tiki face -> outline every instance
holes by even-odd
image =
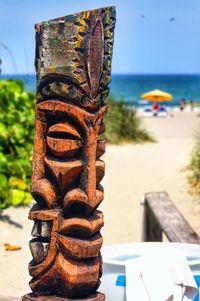
[[[45,136],[43,149],[45,149],[45,154],[40,153],[44,159],[43,162],[44,177],[40,178],[33,182],[32,189],[32,193],[41,208],[59,208],[56,210],[44,210],[45,214],[41,214],[42,211],[37,209],[30,212],[30,217],[35,220],[32,235],[38,237],[30,243],[31,250],[34,260],[30,266],[30,272],[33,270],[32,276],[39,274],[41,265],[47,272],[43,275],[49,279],[53,278],[51,267],[53,263],[59,272],[59,274],[65,262],[66,268],[61,272],[65,279],[62,285],[63,294],[67,293],[73,296],[73,291],[77,292],[76,277],[80,277],[78,288],[82,278],[83,284],[88,273],[93,276],[93,282],[88,284],[88,289],[92,289],[98,286],[98,281],[101,271],[100,267],[101,261],[99,255],[102,242],[102,238],[99,231],[103,224],[102,212],[95,210],[103,199],[103,192],[100,182],[104,174],[104,163],[98,158],[104,153],[105,145],[104,141],[98,140],[98,136],[104,131],[103,120],[106,110],[105,105],[91,113],[73,105],[54,100],[37,103],[37,115],[46,126],[46,130],[39,134]],[[70,279],[70,275],[68,275],[69,265],[74,265],[73,260],[83,260],[82,264],[85,268],[83,275],[77,270],[74,275],[74,283]],[[33,291],[44,292],[41,288],[41,277],[38,281],[33,280],[31,284]],[[50,293],[55,290],[51,283]],[[90,261],[90,267],[85,267]],[[67,253],[68,260],[64,259]],[[84,291],[87,291],[84,284]],[[56,282],[55,287],[59,284]]]
[[[37,104],[37,108],[38,122],[44,124],[40,128],[41,132],[39,136],[43,136],[44,140],[41,147],[37,152],[37,173],[33,174],[32,187],[32,193],[38,203],[42,207],[55,208],[59,206],[63,208],[65,216],[71,215],[76,208],[76,203],[80,207],[77,213],[87,216],[97,207],[102,200],[103,195],[101,186],[99,184],[104,174],[104,163],[99,159],[105,150],[105,141],[97,139],[104,132],[103,118],[107,108],[105,104],[92,113],[70,104],[55,100],[49,100]],[[40,176],[38,168],[40,164]]]
[[[112,8],[107,8],[75,15],[65,20],[61,19],[53,20],[51,24],[37,25],[37,37],[36,66],[38,73],[38,82],[33,167],[31,186],[31,192],[37,203],[32,209],[29,216],[34,222],[32,233],[33,238],[30,242],[30,247],[33,258],[29,266],[29,271],[32,278],[30,285],[35,295],[58,295],[70,298],[89,296],[95,292],[99,285],[99,279],[101,275],[101,262],[100,249],[102,245],[102,237],[99,231],[103,225],[103,214],[96,209],[103,199],[103,189],[100,183],[104,175],[104,163],[100,158],[105,151],[105,141],[98,139],[104,131],[103,119],[107,110],[104,99],[108,92],[107,86],[109,82],[110,74],[109,62],[111,58],[112,35],[114,23],[114,17]],[[60,43],[64,58],[68,58],[67,65],[62,62],[60,49],[55,48],[55,41],[60,34]],[[43,60],[42,54],[45,49],[48,60]],[[52,36],[47,35],[49,28],[53,30]]]

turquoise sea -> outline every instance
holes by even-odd
[[[200,75],[112,75],[112,81],[110,85],[110,96],[118,100],[123,100],[127,103],[131,105],[140,106],[146,104],[140,100],[140,95],[150,90],[157,89],[163,90],[172,94],[174,98],[173,101],[169,102],[168,105],[173,106],[178,105],[181,98],[183,98],[187,101],[194,100],[200,104]],[[24,82],[26,90],[35,91],[35,87],[36,81],[34,75],[0,75],[0,78],[13,79],[17,78],[22,80]]]

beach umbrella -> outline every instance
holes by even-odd
[[[156,89],[145,93],[141,95],[141,98],[147,100],[156,102],[161,101],[171,101],[173,98],[174,97],[170,94],[166,92]]]

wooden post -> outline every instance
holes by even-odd
[[[200,237],[189,224],[170,199],[166,192],[153,192],[145,194],[144,202],[144,207],[143,230],[143,234],[142,241],[162,241],[162,233],[163,231],[170,242],[191,243],[196,244],[200,244]]]
[[[102,272],[102,262],[100,251],[102,244],[102,237],[99,231],[103,225],[103,215],[97,208],[102,201],[104,196],[103,189],[100,183],[104,175],[104,163],[100,158],[105,151],[105,140],[99,140],[99,136],[104,132],[103,119],[107,110],[107,106],[104,101],[108,94],[108,86],[110,79],[114,27],[115,23],[115,9],[110,7],[88,11],[41,23],[36,25],[36,58],[35,62],[37,74],[37,95],[35,133],[31,192],[37,204],[31,209],[29,216],[34,222],[32,233],[33,238],[30,242],[30,247],[33,259],[29,265],[29,272],[32,277],[30,284],[33,293],[22,297],[24,301],[33,300],[42,301],[83,300],[100,301],[106,299],[103,294],[96,292],[99,286]]]
[[[145,198],[144,200],[141,204],[143,207],[142,229],[142,241],[145,242],[161,242],[162,240],[162,230],[156,218],[152,212],[150,207],[149,207],[148,203]]]

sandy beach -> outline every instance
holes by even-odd
[[[143,124],[153,135],[157,139],[157,143],[135,144],[122,145],[118,146],[108,144],[106,153],[103,158],[106,163],[106,175],[102,182],[105,189],[105,198],[101,208],[104,212],[105,218],[105,226],[102,232],[104,236],[104,244],[109,244],[127,242],[137,242],[141,240],[141,211],[140,200],[146,192],[153,191],[167,191],[174,202],[195,230],[200,234],[200,206],[188,192],[187,173],[185,170],[190,160],[190,156],[194,141],[195,132],[200,124],[200,119],[196,113],[187,112],[183,113],[174,113],[174,117],[166,118],[143,118]],[[29,279],[27,266],[31,258],[28,246],[32,226],[32,222],[27,219],[29,208],[9,208],[3,212],[0,218],[0,269],[1,273],[0,288],[0,295],[14,296],[17,297],[29,292],[28,283]],[[4,251],[4,243],[9,243],[23,247],[20,251],[10,252]]]

